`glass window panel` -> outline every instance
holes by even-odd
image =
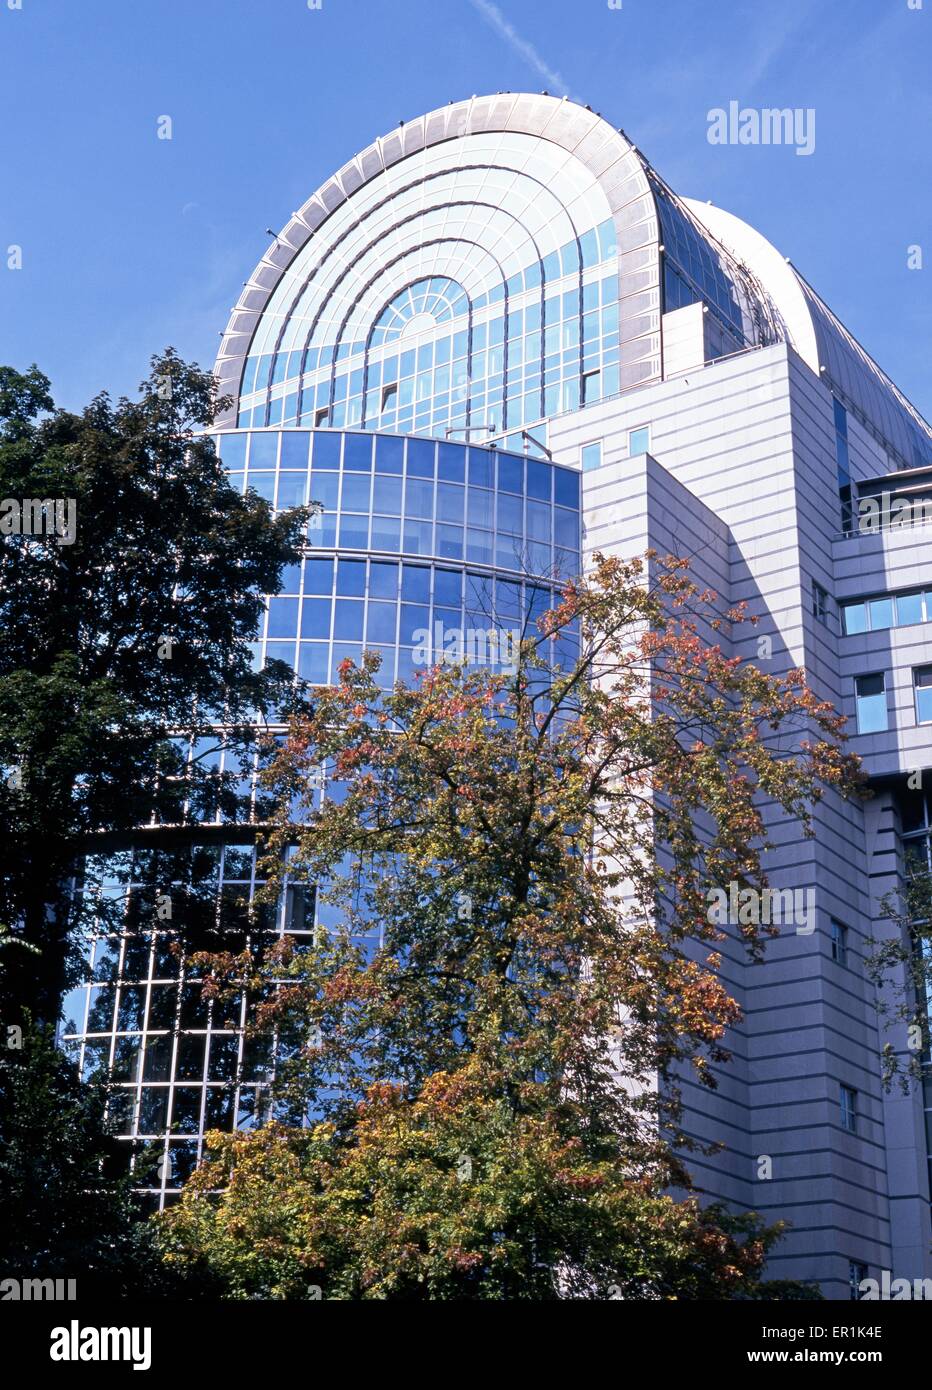
[[[493,493],[471,486],[468,490],[468,522],[473,526],[493,529]]]
[[[921,593],[901,594],[896,597],[896,620],[898,624],[905,625],[923,622],[923,597]]]
[[[399,635],[398,640],[402,646],[412,646],[422,639],[416,634],[421,634],[425,630],[429,632],[429,609],[425,606],[406,603],[402,603],[400,615]]]
[[[858,732],[862,734],[886,731],[887,727],[887,708],[884,678],[883,674],[874,674],[855,678],[857,722]]]
[[[579,474],[573,471],[555,466],[554,471],[554,499],[558,504],[579,509],[579,489],[580,485]]]
[[[524,461],[509,455],[501,455],[498,460],[498,490],[513,493],[523,493],[524,487]]]
[[[342,437],[339,432],[325,431],[316,431],[313,436],[312,453],[312,464],[314,469],[335,470],[339,468],[340,456],[340,449]]]
[[[376,440],[376,452],[375,456],[376,472],[381,473],[401,473],[402,469],[404,450],[404,439],[395,436],[379,435]]]
[[[465,462],[466,450],[460,445],[444,443],[439,444],[438,477],[446,481],[463,483],[465,476]]]
[[[370,567],[369,586],[370,597],[385,598],[395,598],[398,591],[399,570],[397,564],[378,562],[372,562]]]
[[[492,532],[468,529],[466,533],[466,553],[465,558],[474,562],[484,564],[493,564]]]
[[[362,560],[344,560],[339,561],[337,572],[337,594],[344,597],[361,597],[365,594],[366,582],[366,562]]]
[[[597,441],[584,446],[581,451],[581,459],[583,471],[588,471],[599,468],[602,462],[602,448],[601,441]]]
[[[856,603],[852,604],[846,604],[842,606],[845,633],[849,635],[867,631],[867,606],[863,603]]]
[[[259,496],[270,502],[274,503],[276,482],[276,474],[272,472],[255,472],[250,470],[247,481],[248,487],[256,491]]]
[[[350,433],[345,436],[343,463],[344,470],[356,470],[367,471],[371,470],[372,462],[373,435],[368,434]]]
[[[312,594],[331,594],[333,586],[334,563],[332,559],[309,559],[304,562],[304,581],[305,593]]]
[[[305,680],[313,684],[326,684],[328,677],[328,645],[324,642],[300,642],[299,649],[298,674]]]
[[[497,530],[514,534],[520,534],[523,530],[523,504],[520,499],[506,494],[499,494],[497,501]]]
[[[376,550],[397,552],[400,548],[400,537],[401,523],[398,517],[386,517],[375,515],[372,520],[372,526],[371,549]]]
[[[330,632],[331,600],[327,599],[305,598],[302,603],[301,626],[301,638],[329,638]]]
[[[340,519],[339,536],[339,542],[341,546],[353,549],[365,549],[368,545],[368,536],[369,532],[368,517],[346,514],[342,514]]]
[[[870,626],[871,630],[881,630],[891,627],[894,621],[893,610],[893,598],[882,598],[869,601]]]
[[[368,512],[370,506],[371,478],[367,475],[344,473],[341,497],[341,510],[351,512]]]
[[[440,556],[447,559],[463,559],[463,527],[448,525],[438,523],[437,530],[436,553]]]
[[[253,432],[250,437],[249,460],[249,469],[275,469],[279,436],[278,432]]]
[[[373,510],[384,515],[401,515],[402,482],[400,477],[384,476],[376,476],[374,486]]]
[[[363,632],[363,612],[364,606],[361,601],[344,599],[337,599],[334,606],[334,639],[350,641],[362,640]]]
[[[282,433],[280,464],[281,469],[293,469],[306,470],[308,465],[310,438],[309,432],[292,430],[287,430]]]
[[[415,521],[405,521],[403,536],[403,549],[413,554],[430,554],[432,550],[433,539],[431,522]]]
[[[223,465],[227,470],[242,469],[245,465],[248,435],[244,433],[225,433],[218,436],[220,455]]]
[[[457,570],[446,570],[438,568],[435,572],[434,579],[434,603],[444,606],[458,608],[461,602],[461,573]]]
[[[434,484],[409,478],[407,484],[405,494],[405,515],[410,517],[429,518],[433,517],[434,493]]]
[[[484,488],[491,488],[493,484],[492,459],[488,453],[473,449],[469,451],[468,467],[469,485]]]
[[[432,441],[413,439],[409,439],[407,451],[407,470],[409,477],[430,478],[434,477],[434,465],[435,445]]]
[[[309,494],[311,500],[319,503],[328,511],[335,511],[338,503],[339,477],[336,473],[314,473],[311,479]]]
[[[916,716],[919,723],[932,723],[932,667],[925,667],[916,669],[914,676],[916,699]]]
[[[454,484],[438,483],[437,488],[437,520],[462,524],[463,519],[465,489]]]
[[[396,635],[396,607],[394,603],[379,601],[370,601],[367,612],[366,629],[366,640],[370,643],[394,643]]]
[[[269,612],[267,632],[267,636],[271,638],[296,636],[298,612],[298,598],[290,598],[272,597],[269,602]]]

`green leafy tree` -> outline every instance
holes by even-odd
[[[292,681],[284,666],[254,672],[250,647],[262,612],[262,594],[278,591],[283,565],[297,559],[306,509],[273,516],[268,503],[251,492],[243,498],[229,486],[210,439],[203,435],[220,409],[213,378],[168,350],[154,362],[137,400],[97,397],[80,415],[54,409],[47,379],[34,367],[26,374],[0,368],[0,749],[0,926],[39,953],[6,950],[0,990],[0,1018],[55,1021],[65,989],[80,976],[75,941],[90,912],[106,912],[106,903],[84,889],[87,863],[138,838],[161,843],[161,831],[211,818],[220,804],[231,821],[251,815],[240,773],[249,769],[265,718],[292,699]],[[221,737],[234,764],[221,776],[210,764]],[[187,739],[195,740],[195,758],[185,761]]]
[[[561,604],[524,637],[513,675],[441,664],[410,688],[378,689],[375,656],[344,665],[338,687],[317,691],[313,713],[296,722],[270,776],[283,808],[267,849],[271,888],[293,890],[306,878],[329,905],[330,925],[312,940],[286,936],[274,950],[205,955],[209,993],[251,991],[258,1030],[274,1030],[277,1048],[271,1115],[284,1123],[252,1136],[216,1139],[217,1157],[197,1175],[162,1230],[170,1261],[206,1262],[237,1296],[300,1296],[304,1279],[330,1297],[467,1298],[635,1297],[756,1297],[765,1250],[779,1232],[664,1195],[688,1181],[679,1154],[677,1074],[688,1066],[710,1087],[738,1009],[717,975],[724,929],[710,909],[710,889],[730,885],[764,891],[765,799],[810,828],[813,804],[828,790],[849,792],[857,783],[856,762],[842,748],[841,719],[810,693],[800,672],[774,680],[700,639],[699,628],[741,621],[695,590],[682,563],[651,558],[648,579],[641,562],[600,561],[591,581],[567,586]],[[579,628],[582,654],[554,672],[544,658],[544,643]],[[767,930],[751,922],[736,927],[751,954],[760,955]],[[325,767],[330,795],[318,808],[313,789]],[[304,801],[304,822],[294,825],[294,800]]]

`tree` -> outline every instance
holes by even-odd
[[[776,680],[699,639],[700,621],[716,629],[742,619],[696,591],[681,562],[650,557],[649,583],[641,561],[600,560],[590,582],[567,585],[561,604],[523,638],[514,675],[440,664],[413,687],[380,692],[373,655],[343,667],[339,687],[316,692],[313,712],[297,721],[269,776],[283,806],[268,847],[269,892],[297,891],[304,875],[328,905],[331,923],[311,941],[288,935],[275,947],[205,957],[209,992],[252,991],[258,1030],[274,1030],[278,1048],[270,1114],[284,1124],[256,1135],[213,1140],[219,1151],[163,1224],[170,1259],[207,1261],[239,1296],[292,1296],[306,1277],[328,1296],[523,1298],[604,1295],[612,1285],[634,1297],[755,1296],[763,1253],[778,1233],[663,1195],[688,1181],[679,1154],[677,1068],[691,1065],[709,1087],[738,1008],[719,979],[717,947],[726,930],[710,907],[722,885],[760,894],[765,887],[765,799],[810,828],[812,808],[828,788],[849,791],[857,784],[856,761],[842,751],[841,719],[810,692],[800,671]],[[579,627],[582,654],[550,670],[544,644]],[[733,927],[756,955],[768,931],[757,919]],[[330,794],[319,808],[313,791],[324,767]],[[304,823],[294,825],[294,799],[304,802]]]
[[[172,1280],[158,1259],[151,1229],[140,1219],[140,1201],[134,1194],[119,1143],[109,1134],[104,1117],[106,1093],[102,1085],[83,1085],[72,1063],[55,1044],[53,1029],[28,1026],[22,1035],[10,1028],[0,1042],[0,1266],[5,1277],[24,1279],[75,1279],[78,1298],[164,1296],[182,1287],[179,1279]],[[202,1275],[196,1287],[205,1288]]]
[[[1,1017],[55,1021],[65,988],[81,976],[74,942],[80,927],[107,905],[83,887],[87,860],[136,840],[158,840],[157,827],[194,825],[221,804],[230,819],[250,815],[240,781],[255,755],[262,721],[291,698],[292,678],[281,664],[255,673],[249,644],[262,614],[262,594],[277,592],[283,565],[297,559],[307,509],[272,516],[269,505],[250,491],[244,498],[229,486],[210,439],[203,434],[222,407],[212,377],[168,350],[156,359],[136,401],[98,396],[80,415],[53,409],[48,380],[34,367],[26,374],[0,368],[0,665],[0,925],[39,952],[6,951]],[[223,775],[211,768],[211,753],[222,740],[230,761]]]

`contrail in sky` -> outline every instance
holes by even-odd
[[[560,96],[566,95],[576,100],[563,77],[544,60],[532,43],[521,36],[495,3],[490,0],[469,0],[473,6],[486,21],[509,45],[521,58],[543,78],[552,94]]]

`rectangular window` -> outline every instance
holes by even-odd
[[[581,405],[593,404],[601,399],[601,375],[599,371],[594,371],[585,374],[582,379],[582,396]]]
[[[833,960],[842,966],[847,966],[848,954],[847,948],[848,928],[841,923],[833,919],[831,923],[831,954]]]
[[[812,584],[812,612],[814,617],[826,626],[828,622],[828,611],[829,599],[827,591],[813,579]]]
[[[648,425],[629,430],[628,439],[628,446],[629,456],[633,457],[637,455],[649,452],[650,444],[650,434]]]
[[[857,728],[859,734],[875,733],[886,731],[888,727],[887,705],[884,674],[880,673],[855,677],[855,688]]]
[[[917,722],[921,724],[932,723],[932,667],[928,666],[914,669],[914,680]]]
[[[861,633],[868,630],[868,624],[867,605],[863,602],[844,604],[842,610],[845,636]]]
[[[857,1132],[857,1091],[841,1083],[840,1088],[840,1106],[842,1127],[849,1132],[853,1133]]]
[[[602,462],[602,444],[600,440],[583,446],[581,452],[582,471],[587,471],[599,468]]]
[[[849,1264],[849,1277],[850,1297],[851,1301],[859,1301],[862,1296],[861,1284],[869,1277],[868,1267],[865,1263],[851,1260]]]

